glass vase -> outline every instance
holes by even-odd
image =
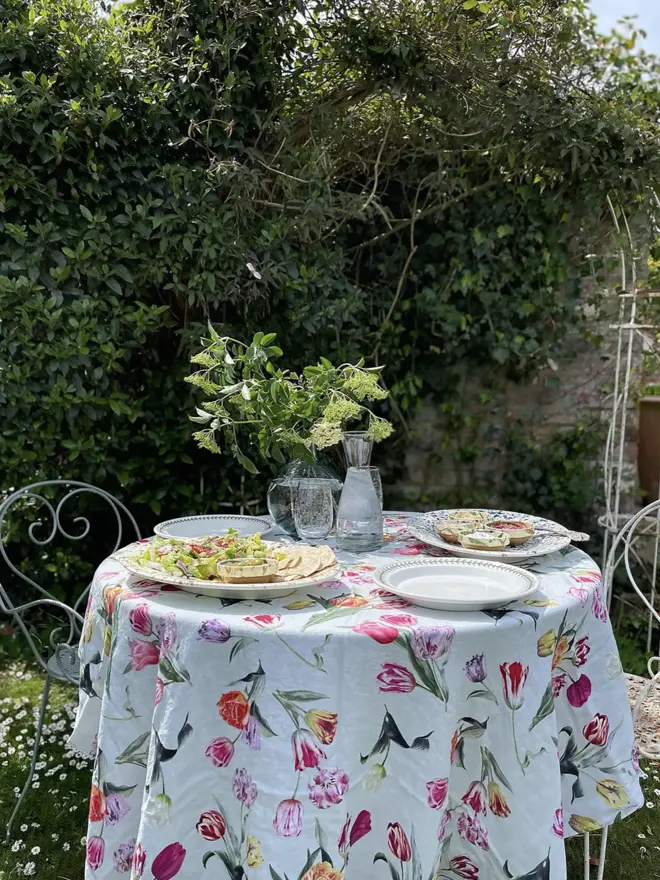
[[[366,466],[370,465],[371,457],[373,446],[373,440],[368,437],[366,432],[362,431],[342,433],[342,442],[347,468],[353,467]]]
[[[337,546],[339,550],[355,553],[373,552],[381,548],[383,543],[383,520],[381,504],[370,468],[366,467],[350,467],[346,475],[337,513]]]
[[[281,472],[270,483],[267,495],[267,504],[270,515],[279,529],[293,538],[299,538],[295,525],[293,511],[294,491],[297,484],[301,479],[323,479],[329,481],[335,507],[338,505],[342,489],[342,483],[336,472],[330,466],[314,461],[296,460],[286,465]]]

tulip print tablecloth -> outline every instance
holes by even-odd
[[[439,613],[411,606],[374,585],[374,567],[425,551],[408,533],[405,516],[389,516],[384,550],[366,557],[341,556],[341,575],[311,590],[270,602],[231,602],[200,597],[132,577],[112,558],[95,573],[80,650],[82,665],[80,707],[71,745],[95,756],[87,845],[86,880],[113,878],[259,880],[566,880],[563,837],[595,830],[637,809],[643,803],[626,689],[595,563],[575,547],[526,565],[540,577],[540,593],[506,609],[485,613]]]

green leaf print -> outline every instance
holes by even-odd
[[[142,767],[146,769],[148,753],[148,748],[144,748],[148,743],[150,736],[150,732],[145,732],[130,743],[119,755],[114,762],[116,764],[122,764],[127,763]]]
[[[529,731],[530,731],[543,720],[554,712],[554,700],[552,690],[552,685],[549,681],[539,706],[529,727]]]
[[[231,649],[229,657],[230,662],[245,648],[249,646],[250,644],[259,642],[256,638],[245,636],[237,639]]]

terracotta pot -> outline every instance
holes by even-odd
[[[660,466],[660,396],[642,397],[639,402],[638,472],[640,487],[643,493],[643,503],[647,504],[659,498]]]

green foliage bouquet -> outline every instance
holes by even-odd
[[[210,398],[197,407],[192,421],[208,426],[193,435],[201,447],[216,453],[228,448],[248,472],[257,473],[257,467],[241,448],[241,442],[246,440],[257,449],[263,459],[282,463],[289,457],[311,457],[313,449],[324,449],[337,444],[347,423],[354,421],[362,423],[369,437],[377,442],[389,436],[394,429],[388,421],[374,414],[366,404],[372,401],[385,399],[389,394],[379,383],[380,368],[365,368],[363,361],[336,367],[324,357],[317,364],[305,367],[301,374],[279,368],[273,363],[284,354],[274,343],[277,334],[257,332],[249,345],[229,337],[222,337],[210,326],[210,339],[203,340],[205,348],[191,358],[191,362],[204,368],[187,377],[186,381],[202,389]]]

